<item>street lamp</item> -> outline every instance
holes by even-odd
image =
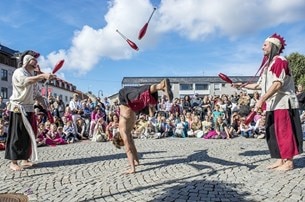
[[[98,97],[102,98],[101,97],[103,96],[103,92],[104,91],[100,90],[98,92]]]

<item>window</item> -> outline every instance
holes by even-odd
[[[2,69],[1,72],[1,80],[6,81],[8,81],[8,71],[4,69]]]
[[[214,90],[220,90],[220,84],[214,84]]]
[[[193,90],[193,84],[180,84],[180,90]]]
[[[208,90],[209,89],[209,85],[207,84],[195,84],[195,90]]]
[[[7,99],[8,97],[8,89],[4,87],[1,87],[1,92],[0,93],[3,99]]]

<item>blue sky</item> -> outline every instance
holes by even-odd
[[[86,92],[90,90],[97,95],[99,91],[103,91],[104,96],[109,96],[119,91],[123,77],[170,76],[215,76],[220,72],[230,75],[237,75],[250,76],[255,74],[261,62],[262,56],[261,46],[264,40],[275,32],[285,37],[287,45],[283,55],[288,55],[294,51],[305,55],[305,0],[291,0],[287,1],[279,0],[159,0],[69,0],[55,1],[51,0],[0,0],[0,43],[12,49],[20,51],[32,49],[41,53],[39,60],[42,71],[50,72],[55,63],[61,59],[66,59],[63,68],[57,73],[58,77],[76,85],[78,89]],[[157,9],[149,24],[146,35],[141,40],[137,40],[138,32],[148,19],[155,6]],[[124,39],[116,33],[116,28],[137,44],[140,50],[136,51],[130,48]]]

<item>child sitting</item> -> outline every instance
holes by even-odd
[[[57,131],[57,127],[56,124],[52,124],[50,125],[50,129],[46,134],[46,141],[45,141],[47,145],[53,146],[54,145],[66,144],[66,141],[61,137]]]
[[[241,136],[245,137],[246,138],[252,138],[254,137],[253,130],[253,126],[252,128],[251,124],[246,125],[245,122],[245,117],[242,117],[241,120],[240,126]]]
[[[63,130],[64,136],[64,140],[68,143],[74,143],[74,142],[79,140],[76,138],[75,129],[73,125],[73,122],[71,120],[67,121],[64,125]]]
[[[5,150],[5,146],[7,137],[7,134],[4,130],[4,126],[2,125],[0,125],[0,150]]]
[[[93,134],[92,141],[97,142],[103,142],[107,141],[107,136],[105,132],[106,128],[106,124],[103,118],[102,117],[98,119],[96,124],[94,128]]]

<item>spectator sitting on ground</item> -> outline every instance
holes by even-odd
[[[179,120],[176,124],[175,131],[174,135],[177,137],[181,137],[183,138],[187,137],[187,133],[189,129],[189,125],[188,122],[185,121],[185,116],[182,114],[180,115],[178,120]]]
[[[0,150],[5,150],[5,146],[7,137],[7,134],[4,129],[4,126],[1,122],[0,127]]]
[[[146,116],[144,114],[140,114],[138,119],[136,121],[133,133],[133,137],[135,138],[139,138],[144,137],[145,129],[147,128],[148,122],[146,119]]]
[[[223,120],[223,119],[220,115],[217,119],[215,126],[215,130],[217,134],[217,138],[220,139],[229,139],[231,138],[233,133],[233,129],[229,127],[228,126]]]
[[[45,125],[44,123],[40,123],[38,126],[38,128],[36,140],[37,146],[42,146],[46,145],[46,133],[49,131],[45,129]]]
[[[87,140],[89,137],[88,133],[86,129],[87,129],[85,121],[83,118],[78,118],[76,122],[76,135],[79,140]]]
[[[64,123],[63,130],[64,136],[64,140],[68,143],[73,143],[78,140],[76,136],[75,131],[76,131],[73,124],[73,121],[69,120],[65,122]]]
[[[241,118],[238,112],[234,112],[232,115],[231,127],[233,130],[233,136],[237,136],[241,133],[240,128]]]
[[[253,128],[250,123],[247,125],[246,126],[245,121],[246,117],[242,117],[241,120],[240,126],[241,136],[245,137],[246,138],[253,138],[254,136],[253,132]]]
[[[188,137],[196,137],[201,138],[203,135],[202,127],[202,123],[198,115],[195,115],[191,125],[190,128],[190,130],[188,132]]]
[[[45,141],[46,145],[53,146],[53,145],[57,145],[66,144],[66,141],[59,135],[57,131],[57,127],[56,124],[52,124],[50,125],[50,129],[46,134],[46,139]]]
[[[213,117],[213,122],[216,123],[219,116],[220,117],[223,119],[225,115],[219,104],[216,104],[213,113],[212,111]]]
[[[96,125],[95,125],[93,134],[92,141],[97,142],[106,142],[107,140],[107,136],[105,132],[106,130],[106,123],[102,117],[100,117],[97,121]]]
[[[119,118],[117,114],[113,113],[106,128],[106,132],[107,138],[108,140],[112,140],[112,139],[114,135],[118,131],[119,123]]]
[[[265,112],[263,112],[260,118],[260,119],[257,120],[256,125],[255,124],[253,131],[254,129],[255,134],[257,135],[257,139],[264,139],[266,134],[266,117]]]
[[[204,117],[204,121],[202,121],[202,126],[203,136],[207,134],[213,129],[213,125],[211,117],[209,115],[205,115]]]

